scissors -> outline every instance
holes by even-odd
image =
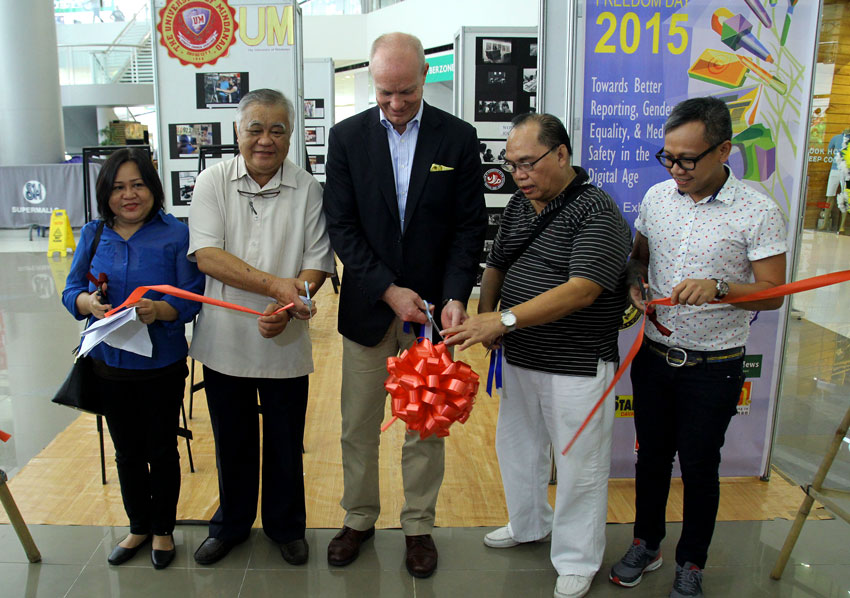
[[[433,328],[438,333],[441,338],[445,338],[441,330],[434,319],[430,309],[431,305],[426,300],[425,302],[426,308],[423,310],[426,316],[426,317]]]
[[[638,281],[642,299],[646,305],[651,299],[651,294],[646,285],[643,277],[639,275],[638,277]]]
[[[310,311],[309,319],[312,319],[313,315],[312,310],[312,302],[310,293],[309,288],[309,284],[306,280],[304,283],[306,296],[306,301],[304,301]]]

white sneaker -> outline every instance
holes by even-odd
[[[559,575],[556,584],[554,592],[554,598],[580,598],[584,596],[588,593],[593,578],[579,575]]]
[[[486,534],[484,538],[484,544],[489,547],[496,548],[510,548],[523,543],[514,539],[509,526],[504,526]],[[551,534],[547,535],[533,542],[541,543],[549,541]]]

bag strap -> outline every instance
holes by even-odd
[[[100,220],[97,227],[95,235],[90,246],[90,260],[89,269],[91,266],[91,262],[93,258],[99,244],[102,233],[104,228],[105,222],[104,220]]]
[[[575,186],[566,196],[563,202],[545,214],[538,218],[536,225],[529,236],[524,241],[505,261],[505,270],[506,272],[513,264],[527,249],[530,245],[548,226],[565,207],[577,199],[579,195],[593,186],[584,182]]]
[[[105,224],[105,220],[100,220],[97,227],[94,237],[90,246],[90,260],[88,270],[86,274],[88,279],[94,281],[94,284],[98,284],[97,279],[96,280],[90,271],[92,262],[100,241]],[[90,318],[86,318],[86,324],[85,329],[87,329],[90,323]],[[79,349],[79,344],[74,351],[77,352]]]

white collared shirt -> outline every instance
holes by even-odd
[[[242,155],[211,166],[198,175],[189,214],[190,242],[188,254],[193,261],[195,251],[207,247],[217,247],[230,253],[256,268],[279,277],[296,277],[303,268],[333,273],[333,257],[323,212],[321,186],[311,175],[288,160],[262,189],[249,175]],[[313,371],[310,339],[305,321],[292,319],[282,334],[269,340],[260,336],[255,315],[204,304],[193,334],[189,355],[218,372],[232,376],[270,378],[287,378],[305,375]],[[248,307],[260,312],[271,302],[270,298],[229,286],[214,278],[206,276],[205,296]],[[279,189],[280,193],[273,197],[246,197],[238,194],[238,190],[254,192]]]
[[[720,279],[734,283],[753,283],[752,262],[787,252],[786,225],[782,212],[773,200],[739,181],[727,168],[728,178],[717,194],[695,203],[689,194],[681,194],[672,179],[657,184],[650,188],[643,199],[635,227],[648,241],[650,253],[649,282],[653,298],[669,297],[674,287],[685,279]],[[727,305],[707,305],[697,306],[678,305],[671,307],[657,306],[658,321],[672,331],[671,337],[665,337],[649,322],[646,327],[646,335],[653,340],[671,346],[707,351],[727,349],[746,345],[752,313]]]
[[[400,219],[400,225],[403,231],[406,204],[414,155],[420,128],[420,124],[425,102],[421,100],[418,112],[406,125],[405,131],[400,134],[379,107],[380,122],[387,130],[390,154],[393,167],[395,187],[397,195],[397,201]]]

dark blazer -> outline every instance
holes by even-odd
[[[475,281],[487,225],[477,137],[473,126],[445,112],[425,104],[412,166],[403,233],[401,229],[387,131],[381,124],[379,108],[375,107],[342,121],[329,131],[324,207],[331,242],[344,267],[339,302],[338,331],[346,337],[362,345],[374,346],[382,339],[396,314],[380,297],[391,284],[409,288],[434,305],[438,324],[442,303],[449,298],[466,303]]]

